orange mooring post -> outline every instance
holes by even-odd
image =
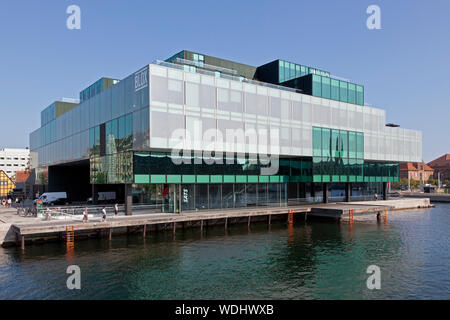
[[[74,226],[66,226],[66,240],[67,248],[74,248]]]
[[[293,217],[293,209],[289,209],[288,216],[288,221],[289,225],[293,225],[294,220]]]
[[[383,210],[383,221],[386,225],[388,222],[388,212],[387,210]]]
[[[352,208],[350,211],[349,209],[349,223],[352,224],[353,224],[353,214],[354,212]]]

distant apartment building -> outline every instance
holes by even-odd
[[[444,155],[428,163],[428,165],[432,167],[434,170],[434,179],[436,179],[440,178],[441,181],[448,180],[450,180],[450,154],[444,154]]]
[[[433,168],[423,162],[408,162],[406,163],[400,163],[400,179],[404,178],[408,179],[409,178],[412,180],[422,181],[426,182],[427,180],[433,176]]]
[[[9,148],[5,148],[0,151],[0,170],[4,171],[8,176],[9,178],[13,178],[18,171],[24,171],[28,166],[30,158],[30,153],[29,149]]]

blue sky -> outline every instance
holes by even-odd
[[[260,65],[277,58],[317,67],[365,86],[365,100],[373,106],[386,109],[388,122],[399,123],[402,127],[423,130],[423,157],[426,162],[450,151],[450,141],[448,131],[450,116],[450,20],[450,1],[377,0],[251,1],[131,1],[78,0],[64,1],[0,1],[0,147],[28,147],[28,134],[40,126],[40,110],[62,97],[77,98],[80,91],[102,76],[123,78],[155,59],[164,59],[181,50],[186,49],[254,65]],[[81,30],[67,30],[66,25],[66,7],[76,3],[81,9]],[[381,7],[381,30],[367,30],[366,25],[366,9],[371,3]]]

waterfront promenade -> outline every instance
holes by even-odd
[[[283,221],[293,223],[297,221],[316,217],[332,219],[340,221],[376,219],[377,214],[385,213],[399,210],[431,207],[430,202],[428,198],[400,199],[382,201],[369,201],[309,204],[281,207],[268,207],[242,208],[185,212],[180,214],[170,213],[149,213],[141,212],[135,215],[127,216],[121,215],[114,217],[108,216],[105,222],[99,217],[91,217],[88,222],[81,222],[81,216],[65,217],[65,219],[45,220],[41,218],[19,216],[15,208],[0,208],[0,244],[5,245],[17,244],[25,248],[25,243],[49,239],[65,241],[68,228],[73,229],[76,237],[88,237],[95,236],[112,238],[113,234],[135,233],[140,232],[144,238],[146,233],[170,230],[175,234],[177,228],[198,228],[202,231],[206,227],[217,225],[221,225],[227,228],[236,223],[247,223],[249,228],[252,222],[263,222],[270,225],[272,221]]]

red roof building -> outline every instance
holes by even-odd
[[[428,165],[423,162],[408,162],[406,163],[400,163],[399,169],[400,171],[400,179],[403,178],[420,181],[424,181],[425,182],[431,177],[433,177],[433,174],[434,170]]]
[[[450,154],[446,154],[428,163],[434,170],[434,179],[438,179],[438,175],[439,176],[441,181],[446,180],[450,180]]]

